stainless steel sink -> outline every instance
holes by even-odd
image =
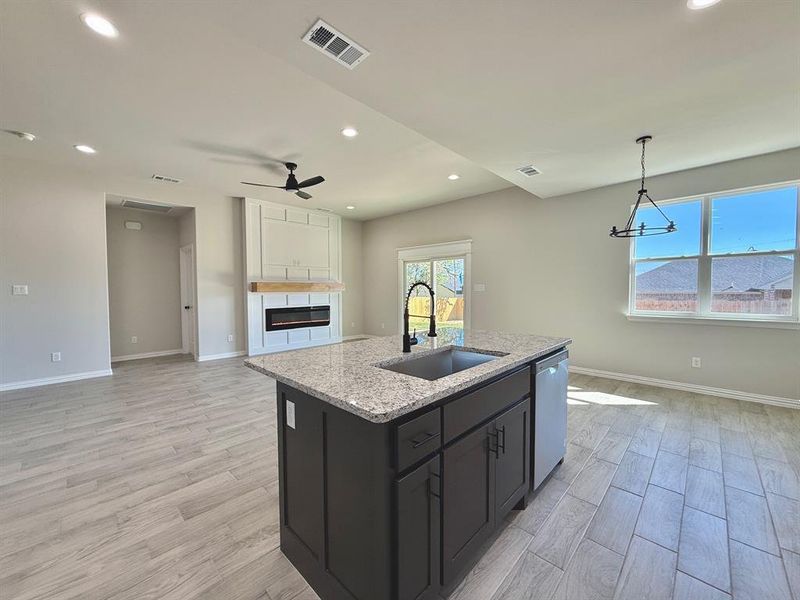
[[[496,359],[499,356],[463,349],[449,348],[449,349],[424,355],[416,358],[412,358],[385,365],[378,365],[380,368],[432,381],[476,366]]]

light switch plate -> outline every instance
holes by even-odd
[[[16,285],[12,285],[12,295],[18,296],[21,295],[28,295],[28,286],[26,285],[18,285],[14,284]]]
[[[295,420],[295,404],[287,399],[286,401],[286,421],[287,425],[293,429],[297,428],[296,427]]]
[[[51,354],[51,362],[60,362],[61,360],[61,353],[59,352],[54,352],[52,353]]]

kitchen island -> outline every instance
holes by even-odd
[[[522,508],[533,487],[535,457],[532,431],[564,432],[566,424],[566,387],[546,413],[564,423],[535,423],[537,367],[556,372],[554,359],[559,359],[566,378],[566,351],[570,339],[521,334],[445,329],[437,338],[422,338],[409,355],[401,352],[401,336],[390,336],[249,358],[246,365],[277,380],[277,410],[281,549],[323,600],[418,600],[438,597],[450,591],[479,557],[480,550],[511,509]],[[560,456],[546,463],[547,473],[563,455],[563,434],[558,432]]]

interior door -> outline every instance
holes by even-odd
[[[180,278],[181,313],[182,352],[196,356],[195,307],[195,285],[193,245],[192,244],[180,248],[179,264]]]
[[[501,520],[519,501],[527,492],[529,488],[530,462],[530,400],[526,399],[499,416],[495,422],[498,450],[495,457],[497,462],[495,495],[496,519]]]
[[[397,482],[398,540],[397,566],[398,572],[398,600],[422,600],[436,597],[440,572],[440,458],[435,456]]]
[[[478,429],[446,449],[443,454],[442,490],[443,548],[443,586],[447,584],[469,564],[479,546],[488,539],[495,527],[495,499],[496,437],[491,423]]]

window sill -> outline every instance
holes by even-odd
[[[732,326],[795,330],[800,329],[800,322],[795,320],[745,319],[738,318],[658,314],[626,313],[628,321],[673,323],[686,324],[711,325]]]

